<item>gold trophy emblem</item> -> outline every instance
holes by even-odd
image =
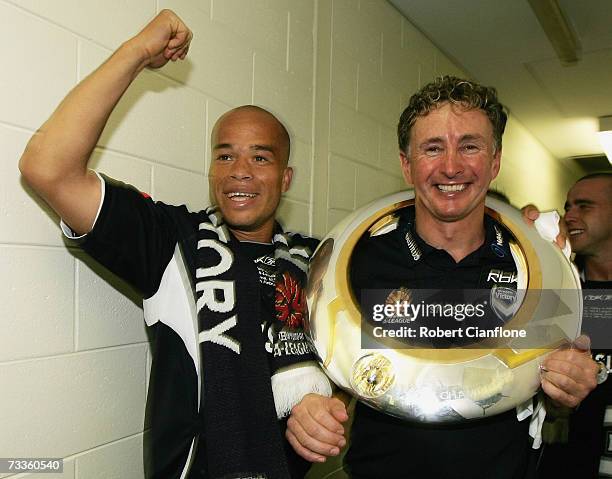
[[[360,396],[370,398],[376,398],[385,394],[393,384],[395,376],[391,362],[382,354],[376,353],[374,354],[368,354],[357,360],[353,368],[351,381],[354,390],[358,392]]]

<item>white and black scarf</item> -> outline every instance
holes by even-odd
[[[212,307],[201,307],[199,315],[200,331],[209,331],[207,340],[201,343],[203,374],[203,390],[201,408],[209,477],[227,479],[250,478],[287,479],[289,474],[278,423],[305,394],[312,392],[331,395],[330,383],[315,363],[315,359],[303,335],[302,323],[306,310],[304,291],[309,258],[317,241],[299,235],[285,234],[278,227],[273,239],[276,268],[276,318],[262,318],[259,277],[256,265],[241,250],[240,243],[229,233],[216,209],[207,210],[211,226],[199,226],[197,268],[209,273],[210,284],[223,285],[214,295],[234,294],[233,306],[222,296],[210,301]],[[231,262],[221,260],[224,267],[213,266],[220,263],[205,249],[215,241],[218,245],[226,240],[224,255],[231,251]]]

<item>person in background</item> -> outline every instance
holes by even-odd
[[[581,277],[583,292],[583,319],[582,330],[592,338],[592,357],[599,364],[598,386],[575,410],[564,408],[555,408],[547,418],[544,438],[546,442],[540,464],[540,479],[557,479],[561,477],[572,477],[584,479],[612,477],[612,380],[607,378],[612,364],[612,172],[589,174],[578,180],[567,193],[564,219]]]

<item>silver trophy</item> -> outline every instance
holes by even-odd
[[[306,329],[324,370],[338,386],[372,407],[392,415],[408,419],[435,423],[464,421],[502,413],[518,406],[536,394],[540,386],[540,364],[548,353],[579,336],[582,305],[579,277],[575,268],[555,245],[541,238],[535,229],[524,222],[520,212],[511,206],[489,196],[486,201],[486,213],[514,237],[510,247],[518,271],[515,289],[497,285],[490,290],[490,306],[503,324],[496,339],[474,340],[473,344],[442,349],[416,345],[406,347],[406,342],[377,338],[364,322],[359,302],[351,288],[349,269],[352,253],[361,236],[379,234],[392,226],[400,210],[415,203],[412,191],[405,191],[379,199],[351,214],[338,224],[321,243],[312,260],[307,293],[310,316]],[[394,301],[411,301],[411,292],[399,289],[390,295]]]

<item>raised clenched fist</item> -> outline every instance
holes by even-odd
[[[172,10],[164,9],[135,36],[128,42],[139,51],[143,58],[144,66],[151,68],[159,68],[165,65],[170,60],[174,61],[185,58],[193,35],[191,31],[179,17]]]

